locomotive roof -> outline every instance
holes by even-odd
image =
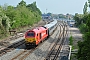
[[[38,33],[44,30],[47,30],[43,27],[38,27],[32,30],[29,31],[35,31],[33,32]]]

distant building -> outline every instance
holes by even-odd
[[[73,27],[75,24],[75,20],[68,20],[67,22],[70,27]]]
[[[51,14],[47,13],[48,14],[42,14],[42,19],[45,20],[50,20],[51,18]]]

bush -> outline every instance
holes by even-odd
[[[73,43],[73,38],[74,37],[70,36],[69,41],[70,41],[70,45],[74,44]]]
[[[82,24],[79,26],[80,32],[84,34],[85,33],[87,32],[87,28],[86,24],[82,23],[84,24]]]

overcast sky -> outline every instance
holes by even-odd
[[[37,5],[37,6],[41,11],[43,13],[50,12],[56,14],[64,14],[71,13],[69,14],[81,13],[79,14],[83,13],[83,7],[84,5],[87,0],[24,0],[27,4],[31,4],[32,2],[36,1]],[[22,0],[0,0],[0,5],[4,5],[6,3],[9,5],[15,6]]]

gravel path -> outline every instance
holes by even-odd
[[[78,47],[77,43],[78,44],[77,42],[79,41],[83,41],[82,35],[79,30],[78,28],[73,27],[69,27],[70,33],[71,34],[70,37],[72,34],[73,40],[73,46],[72,44],[74,53],[76,51],[77,53]],[[79,60],[77,59],[75,54],[71,54],[71,60]]]
[[[83,41],[82,36],[82,35],[79,30],[78,28],[73,27],[69,27],[70,33],[73,38],[73,45],[76,46],[77,46],[77,42],[79,41]]]

